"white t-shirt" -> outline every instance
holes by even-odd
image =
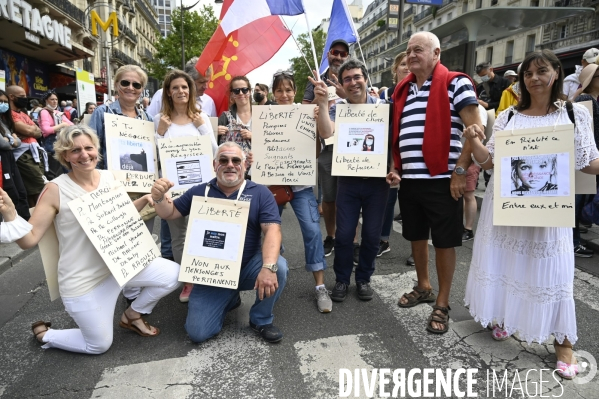
[[[196,102],[200,109],[204,112],[211,117],[216,117],[216,107],[213,99],[209,95],[205,94],[196,98]],[[151,100],[150,104],[146,110],[147,114],[151,116],[154,120],[157,114],[161,112],[162,101],[162,97],[163,89],[159,89],[154,95]]]

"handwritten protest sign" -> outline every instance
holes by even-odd
[[[195,196],[192,201],[179,277],[179,281],[212,286],[234,289],[238,288],[240,271],[250,206],[249,202],[227,200]]]
[[[575,164],[574,149],[574,130],[572,124],[556,126],[517,130],[496,132],[494,186],[494,224],[505,226],[566,227],[574,227],[574,168]]]
[[[106,164],[108,169],[112,171],[116,179],[122,183],[128,192],[149,193],[157,176],[157,162],[155,142],[155,128],[152,122],[105,113],[106,146],[107,156]]]
[[[157,141],[162,168],[162,175],[175,184],[170,191],[172,199],[181,195],[188,189],[196,185],[211,180],[214,176],[214,172],[212,162],[213,158],[212,151],[211,140],[209,136],[188,136],[184,137],[170,138],[161,139]]]
[[[317,164],[315,151],[316,141],[316,123],[314,117],[314,105],[296,105],[260,106],[254,106],[252,113],[252,150],[254,159],[252,180],[260,184],[307,185],[315,185]]]
[[[385,177],[388,170],[388,162],[387,158],[388,144],[389,104],[344,104],[338,103],[336,109],[335,132],[335,142],[333,154],[332,175],[339,176]]]
[[[161,255],[149,231],[145,225],[123,186],[119,184],[118,187],[99,189],[71,201],[68,204],[79,223],[121,287],[142,270],[154,259]]]
[[[332,106],[331,101],[334,102],[340,98],[337,94],[336,91],[336,87],[334,86],[330,86],[327,88],[328,94],[329,107],[331,104]]]

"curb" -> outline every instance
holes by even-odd
[[[0,256],[0,277],[4,273],[12,268],[16,264],[21,260],[38,249],[36,245],[35,247],[25,250],[21,250],[15,255],[11,257],[7,256]]]

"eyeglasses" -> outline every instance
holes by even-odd
[[[244,88],[235,88],[231,90],[235,95],[239,95],[240,93],[247,94],[250,90],[251,89],[246,87]]]
[[[121,80],[119,83],[121,87],[126,88],[132,85],[134,89],[138,90],[142,88],[142,84],[138,82],[133,82],[126,80]]]
[[[348,52],[347,51],[332,49],[328,52],[332,55],[335,56],[339,56],[343,58],[344,58],[348,56]]]
[[[220,165],[225,166],[229,164],[229,162],[232,162],[234,166],[238,166],[241,164],[242,160],[241,158],[237,157],[227,158],[229,157],[220,157],[218,161]]]
[[[348,84],[352,82],[352,81],[356,81],[357,82],[361,80],[364,76],[362,75],[354,75],[353,77],[349,77],[349,76],[342,79],[342,80],[344,84]]]

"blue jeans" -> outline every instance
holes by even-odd
[[[171,234],[167,221],[161,218],[161,228],[160,232],[161,248],[160,247],[162,258],[173,258]]]
[[[307,188],[301,191],[294,192],[294,199],[290,202],[299,223],[302,234],[304,245],[306,265],[306,270],[310,272],[325,270],[327,265],[325,259],[320,226],[320,217],[317,202],[312,188]],[[279,214],[281,215],[283,211],[283,207],[279,206]]]
[[[216,335],[221,331],[227,311],[234,307],[238,300],[240,291],[246,291],[253,290],[258,275],[262,269],[262,256],[261,252],[253,256],[247,264],[241,268],[238,289],[231,289],[202,285],[194,285],[189,298],[188,311],[185,328],[192,341],[200,343]],[[279,286],[274,295],[261,301],[256,292],[256,300],[250,311],[250,322],[258,326],[269,324],[273,322],[273,309],[285,286],[288,272],[287,261],[280,255],[277,261],[278,268],[277,277]]]
[[[57,138],[56,134],[51,134],[43,139],[43,148],[45,149],[49,156],[54,155],[55,151],[53,146]]]
[[[386,207],[380,239],[383,241],[388,241],[390,236],[394,218],[394,214],[395,204],[398,198],[398,187],[393,187],[395,188],[390,188]]]
[[[341,282],[349,285],[353,266],[353,241],[358,223],[361,209],[363,221],[361,235],[359,262],[355,272],[355,282],[370,282],[370,278],[375,269],[375,261],[379,246],[379,242],[388,196],[389,184],[382,178],[339,177],[336,201],[336,227],[334,268],[337,282]]]

